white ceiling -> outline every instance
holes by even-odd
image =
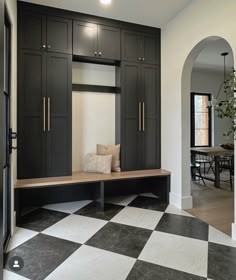
[[[109,6],[105,6],[100,4],[99,0],[25,0],[23,1],[28,2],[55,7],[94,15],[130,22],[137,23],[141,24],[160,28],[164,26],[188,5],[194,0],[125,0],[112,0],[112,4]]]
[[[196,60],[194,64],[194,68],[197,69],[203,69],[219,71],[223,71],[224,67],[224,59],[221,55],[221,53],[226,52],[230,53],[229,54],[226,58],[226,69],[231,70],[234,64],[233,61],[233,55],[232,50],[229,44],[223,39],[218,39],[220,40],[213,41],[206,46],[199,55]]]

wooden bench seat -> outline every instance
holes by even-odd
[[[105,190],[110,194],[123,194],[127,192],[141,193],[142,192],[152,192],[159,196],[162,201],[169,202],[170,180],[170,172],[162,169],[155,169],[153,170],[127,171],[119,172],[114,172],[110,174],[104,174],[80,172],[74,172],[71,176],[28,179],[17,180],[15,187],[15,209],[18,222],[21,216],[21,211],[24,206],[30,206],[47,204],[64,202],[83,199],[93,199],[98,201],[101,209],[104,209],[104,204]]]

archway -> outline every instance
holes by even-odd
[[[211,36],[213,37],[208,37],[199,42],[191,51],[187,57],[185,61],[182,73],[181,84],[181,89],[182,93],[181,98],[182,113],[181,115],[182,127],[181,131],[182,135],[182,146],[181,144],[182,152],[182,164],[181,168],[182,176],[182,197],[186,197],[189,198],[185,204],[183,208],[192,208],[193,204],[191,193],[190,174],[190,118],[191,120],[190,113],[190,103],[191,81],[191,77],[194,64],[198,56],[206,46],[210,43],[220,39],[228,43],[224,38],[216,36]]]

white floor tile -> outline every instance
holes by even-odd
[[[38,234],[39,233],[31,230],[30,230],[22,228],[16,227],[15,231],[9,243],[7,250],[8,252],[13,249],[30,239]]]
[[[108,203],[115,204],[123,206],[126,206],[138,196],[136,195],[127,195],[125,196],[119,196],[109,197],[105,198],[105,202]]]
[[[208,243],[204,241],[193,239],[171,234],[159,232],[153,232],[151,236],[139,257],[139,259],[152,263],[178,270],[197,275],[204,277],[208,276],[207,275],[208,248]]]
[[[232,238],[220,231],[211,226],[209,226],[209,242],[211,242],[227,246],[236,247],[236,240],[235,242]]]
[[[184,216],[195,217],[185,211],[181,209],[179,209],[172,205],[168,205],[168,206],[165,212],[171,214],[183,215]]]
[[[157,196],[152,193],[143,193],[139,195],[149,197],[158,198],[158,196]]]
[[[23,277],[19,275],[4,269],[3,272],[3,280],[30,280],[27,278]]]
[[[60,266],[45,279],[48,280],[66,280],[64,279],[76,280],[125,280],[127,277],[135,262],[135,259],[117,254],[113,253],[103,250],[87,246],[82,246],[73,254]]]
[[[154,230],[164,213],[162,212],[132,207],[126,207],[117,214],[117,215],[110,221],[119,223],[138,227],[147,229]]]
[[[52,204],[43,206],[43,208],[53,210],[67,213],[71,214],[82,208],[93,201],[89,200],[84,200],[82,201],[70,202],[66,203]]]
[[[107,223],[107,221],[91,218],[83,216],[75,215],[72,214],[42,232],[44,233],[53,236],[72,241],[77,242],[82,244],[85,242],[90,238]]]

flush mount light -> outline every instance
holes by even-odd
[[[101,3],[105,5],[107,5],[111,4],[112,0],[100,0]]]

